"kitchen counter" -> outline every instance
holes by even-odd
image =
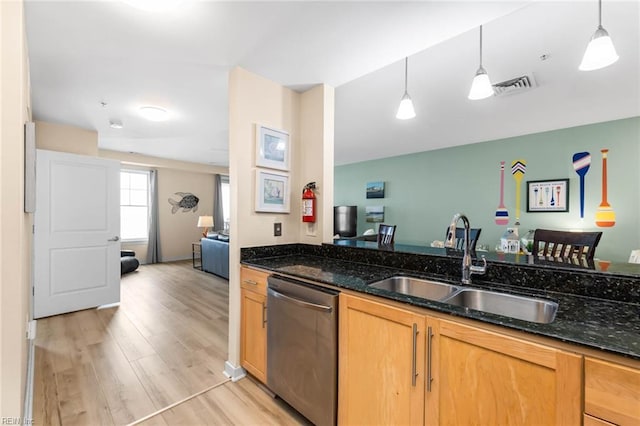
[[[556,301],[559,305],[555,320],[549,324],[538,324],[415,297],[370,287],[371,283],[399,274],[434,279],[459,285],[459,279],[445,274],[432,273],[427,270],[415,270],[372,264],[363,258],[361,262],[345,260],[334,253],[327,255],[327,247],[291,245],[289,250],[274,247],[242,249],[242,264],[286,275],[314,281],[341,288],[369,294],[444,313],[476,320],[584,346],[640,360],[640,304],[630,301],[610,300],[579,295],[568,292],[550,290],[548,284],[534,288],[522,286],[520,279],[500,281],[500,285],[475,275],[471,287],[490,289],[516,294],[546,298]],[[640,288],[640,279],[636,284]]]

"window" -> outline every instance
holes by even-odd
[[[230,220],[230,191],[229,176],[221,176],[221,194],[223,213],[224,225],[224,229],[228,231],[228,224]]]
[[[120,207],[121,218],[120,216],[121,239],[124,241],[144,241],[148,240],[149,207],[149,172],[145,171],[129,170],[122,170],[120,176],[120,190],[121,198]]]

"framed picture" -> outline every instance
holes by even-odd
[[[527,212],[569,212],[569,179],[554,179],[556,180],[527,181]]]
[[[385,182],[370,182],[366,184],[366,199],[381,198],[385,197]]]
[[[274,129],[260,125],[256,125],[256,166],[260,166],[275,169],[287,171],[290,169],[290,149],[289,134],[285,131]]]
[[[268,212],[289,213],[290,209],[289,204],[290,200],[289,189],[289,176],[284,173],[256,170],[256,191],[255,212]]]
[[[365,206],[366,218],[366,222],[371,223],[384,222],[384,206]]]

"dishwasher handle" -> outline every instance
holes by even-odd
[[[307,308],[323,312],[330,313],[332,312],[333,308],[329,306],[318,304],[313,303],[298,299],[278,292],[271,288],[267,289],[274,297],[288,301],[303,308]]]

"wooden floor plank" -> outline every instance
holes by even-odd
[[[111,341],[91,345],[89,349],[91,354],[96,375],[106,397],[115,424],[126,424],[149,414],[159,409],[152,402],[130,363],[118,345]]]
[[[110,409],[106,399],[99,385],[91,364],[79,364],[68,370],[62,372],[58,374],[58,390],[60,405],[60,414],[63,425],[110,425],[114,424]]]
[[[143,386],[157,409],[163,408],[188,397],[193,394],[189,390],[167,365],[158,354],[154,354],[137,360],[132,362],[132,366]]]
[[[121,302],[119,306],[102,309],[92,309],[38,320],[38,335],[36,341],[34,391],[34,419],[36,424],[57,425],[127,424],[225,380],[222,373],[227,356],[228,326],[228,281],[192,268],[190,261],[151,265],[143,265],[135,272],[123,276],[121,282]],[[203,399],[190,405],[178,406],[165,416],[155,416],[144,423],[149,425],[184,424],[200,424],[212,418],[209,406]]]
[[[284,402],[267,394],[257,385],[249,379],[244,379],[237,382],[228,382],[159,415],[169,424],[234,425],[312,425],[308,421]],[[141,425],[148,426],[145,421]]]
[[[34,368],[37,373],[34,378],[33,420],[35,425],[47,425],[56,426],[62,424],[60,416],[59,404],[57,390],[56,375],[53,369],[48,351],[47,349],[40,348],[36,348],[34,364]]]
[[[118,308],[111,308],[98,310],[98,315],[103,324],[105,329],[111,334],[129,361],[133,361],[146,356],[153,355],[155,352],[145,338],[125,314],[124,311]]]

